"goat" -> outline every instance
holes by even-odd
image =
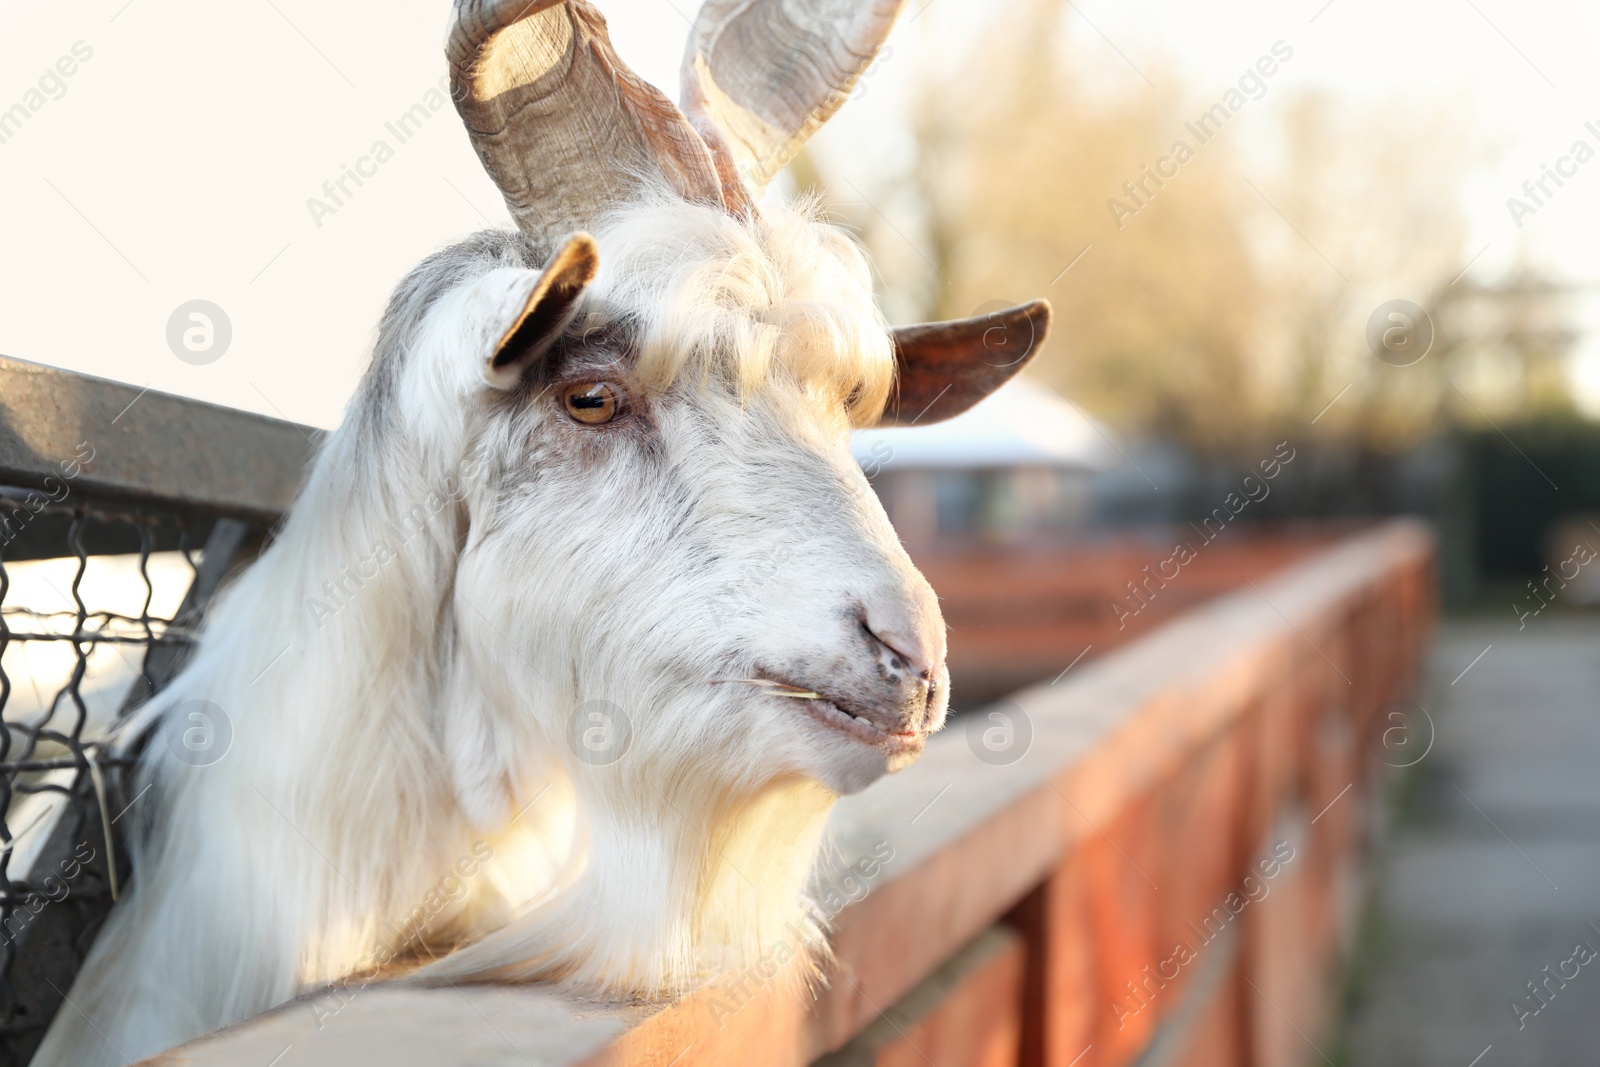
[[[563,992],[611,998],[668,998],[754,960],[804,913],[807,883],[831,803],[914,760],[948,709],[944,627],[934,594],[904,552],[847,445],[851,427],[933,421],[961,412],[1017,372],[1044,337],[1049,308],[1040,301],[987,318],[890,330],[875,307],[866,259],[851,240],[802,206],[757,206],[756,194],[842,101],[891,28],[902,0],[709,0],[695,21],[684,66],[683,111],[620,63],[598,12],[582,0],[458,0],[448,54],[457,108],[519,231],[481,233],[426,259],[399,284],[382,319],[369,370],[273,541],[216,601],[191,662],[118,736],[119,751],[138,751],[132,884],[96,941],[34,1064],[91,1067],[143,1057],[349,976],[545,982]],[[188,758],[185,735],[203,720],[227,723],[232,745],[218,761]]]

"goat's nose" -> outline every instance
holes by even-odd
[[[862,625],[877,646],[880,664],[893,675],[907,675],[923,681],[929,680],[933,673],[932,660],[920,641],[913,635],[905,631],[876,629],[869,620]]]
[[[939,630],[928,620],[918,618],[918,612],[874,610],[870,605],[864,613],[862,625],[876,647],[880,664],[890,675],[899,675],[926,682],[931,680],[942,665],[943,656]]]
[[[905,581],[863,601],[859,614],[860,631],[876,669],[876,681],[863,690],[863,695],[872,694],[867,716],[887,729],[925,731],[936,729],[942,724],[946,706],[945,629],[936,596],[921,575],[912,571]]]

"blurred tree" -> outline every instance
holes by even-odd
[[[1283,73],[1202,144],[1191,125],[1233,85],[1197,92],[1162,73],[1153,84],[1123,68],[1114,80],[1087,74],[1065,0],[1024,0],[961,47],[959,59],[927,47],[910,117],[916,158],[852,208],[848,194],[833,199],[872,247],[892,305],[912,316],[959,317],[1042,294],[1053,300],[1057,326],[1033,374],[1125,431],[1175,440],[1205,455],[1245,460],[1269,441],[1287,438],[1363,453],[1401,451],[1439,429],[1489,393],[1505,400],[1474,366],[1511,364],[1520,389],[1514,414],[1567,405],[1559,361],[1571,339],[1553,319],[1546,285],[1530,276],[1497,287],[1493,299],[1455,279],[1467,262],[1458,189],[1478,154],[1462,118],[1414,104],[1352,102],[1282,85]],[[1437,339],[1427,359],[1405,368],[1378,361],[1366,343],[1367,321],[1381,304],[1408,299],[1434,313]],[[1157,182],[1148,171],[1182,139],[1194,152]],[[809,160],[804,184],[827,185]]]
[[[1238,221],[1238,184],[1230,174],[1231,148],[1214,141],[1161,187],[1146,179],[1147,197],[1130,197],[1122,183],[1143,178],[1142,166],[1166,154],[1183,131],[1182,93],[1169,83],[1114,97],[1095,92],[1061,55],[1070,45],[1061,24],[1062,3],[1038,2],[1024,6],[1023,18],[998,23],[969,70],[924,86],[912,119],[921,153],[914,180],[927,207],[930,244],[945,280],[927,310],[937,317],[956,317],[1045,293],[1055,304],[1057,328],[1035,374],[1117,426],[1158,429],[1203,447],[1223,446],[1255,414],[1248,355],[1262,286]],[[1143,200],[1135,215],[1113,219],[1112,198],[1127,206]]]
[[[1384,104],[1339,103],[1323,93],[1291,94],[1275,117],[1280,160],[1261,180],[1253,226],[1255,256],[1272,283],[1267,298],[1264,355],[1282,376],[1278,417],[1287,429],[1304,423],[1339,396],[1317,427],[1325,443],[1394,452],[1440,429],[1449,387],[1437,307],[1468,258],[1463,253],[1465,225],[1458,201],[1458,186],[1473,160],[1466,133],[1450,116],[1418,107],[1408,115]],[[1426,357],[1411,366],[1394,366],[1377,358],[1367,341],[1368,322],[1381,306],[1406,299],[1429,311],[1435,339]]]

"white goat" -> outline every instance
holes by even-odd
[[[568,991],[601,996],[666,997],[754,959],[797,918],[831,802],[914,759],[948,707],[943,624],[933,593],[908,559],[847,447],[851,426],[945,418],[975,403],[1024,364],[1049,321],[1042,302],[978,320],[889,331],[875,309],[866,261],[847,237],[801,210],[754,208],[754,194],[843,99],[888,32],[901,0],[711,0],[698,17],[685,65],[685,115],[616,60],[598,13],[579,0],[459,0],[450,53],[458,109],[522,231],[483,233],[426,260],[400,284],[383,319],[370,370],[273,543],[216,603],[193,661],[127,728],[125,746],[142,739],[131,889],[111,914],[34,1063],[74,1067],[126,1063],[352,975],[551,982]],[[183,745],[198,709],[232,730],[226,757],[199,767]]]

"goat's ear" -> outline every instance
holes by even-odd
[[[592,237],[580,232],[569,238],[529,288],[523,284],[508,296],[503,329],[482,367],[483,378],[491,387],[509,390],[518,383],[526,369],[546,353],[572,320],[583,292],[595,277],[599,264],[598,249]]]
[[[1040,300],[969,319],[894,328],[893,338],[897,367],[897,387],[877,425],[882,426],[920,425],[941,421],[966,411],[1018,373],[1043,346],[1052,319],[1048,302]]]

